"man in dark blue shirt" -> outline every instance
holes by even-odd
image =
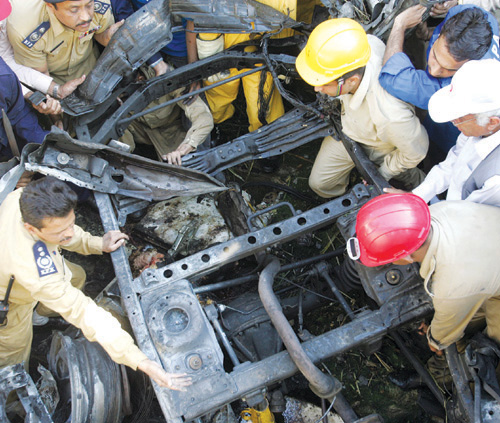
[[[17,77],[4,61],[0,56],[0,109],[3,109],[7,115],[14,131],[20,151],[26,143],[42,143],[45,137],[48,132],[42,129],[39,124],[36,116],[24,99],[20,83]],[[12,153],[8,141],[5,129],[2,121],[0,121],[0,156],[4,159],[12,157]]]
[[[426,70],[417,70],[403,51],[404,34],[406,30],[420,24],[426,8],[418,5],[406,10],[396,17],[387,45],[383,61],[384,65],[380,73],[379,82],[391,95],[427,111],[429,98],[441,88],[450,84],[452,76],[466,61],[493,58],[499,60],[499,32],[498,23],[493,15],[478,7],[471,5],[462,5],[451,8],[444,20],[433,32],[430,38],[427,53],[427,60],[428,64]],[[430,138],[445,153],[454,145],[459,132],[451,124],[436,124],[428,116],[424,122]]]

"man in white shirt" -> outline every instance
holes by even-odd
[[[429,114],[435,122],[451,122],[461,131],[456,144],[449,152],[445,160],[432,168],[423,182],[411,192],[429,202],[434,196],[448,190],[446,200],[464,200],[496,206],[500,206],[500,82],[500,62],[490,59],[479,61],[470,61],[463,65],[454,76],[450,85],[441,89],[432,96],[429,103]],[[389,187],[386,192],[401,192]]]

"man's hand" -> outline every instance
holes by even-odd
[[[438,3],[436,4],[432,7],[430,15],[433,17],[438,16],[445,15],[449,10],[450,9],[458,4],[458,0],[449,0],[451,1],[446,1],[443,3]]]
[[[405,194],[409,192],[403,190],[392,187],[388,187],[390,188],[383,188],[383,192],[385,193],[396,194]]]
[[[173,390],[186,391],[186,387],[192,385],[192,379],[185,374],[174,374],[165,372],[165,370],[156,363],[151,360],[147,359],[140,362],[138,366],[138,369],[144,372],[156,382],[159,386],[169,388]]]
[[[32,104],[33,108],[42,114],[46,114],[50,115],[59,114],[62,112],[62,109],[59,101],[53,98],[48,95],[46,95],[46,101],[42,101],[39,105],[36,105]]]
[[[427,333],[429,329],[429,325],[428,325],[424,322],[422,322],[419,327],[418,330],[418,334],[423,336],[427,336]],[[436,355],[441,356],[443,355],[443,351],[439,350],[429,343],[428,342],[429,349],[436,354]]]
[[[103,32],[99,34],[95,34],[94,38],[95,38],[97,42],[98,42],[105,47],[106,47],[112,37],[123,24],[124,24],[125,20],[123,19],[120,21],[115,23],[108,28]]]
[[[103,252],[109,253],[114,251],[125,244],[125,240],[129,240],[129,236],[117,230],[113,230],[106,233],[103,237],[103,241],[102,248]]]
[[[404,28],[404,30],[414,27],[422,22],[422,16],[426,10],[426,6],[416,5],[405,10],[397,16],[394,21],[394,25],[399,27]]]
[[[86,75],[82,75],[81,77],[68,81],[64,84],[59,86],[58,91],[58,95],[60,99],[63,99],[73,93],[79,85],[80,85],[85,81],[86,77]]]
[[[165,74],[169,69],[168,65],[164,62],[166,61],[161,60],[157,65],[153,66],[154,72],[155,70],[155,75],[158,76]]]
[[[395,18],[392,29],[386,44],[386,47],[383,59],[383,66],[394,55],[403,52],[403,48],[405,33],[406,29],[412,28],[422,22],[422,16],[427,8],[420,5],[416,5],[405,10]]]
[[[24,171],[17,183],[15,189],[22,188],[26,187],[32,180],[34,173],[29,171]]]
[[[172,152],[162,156],[162,160],[167,162],[170,164],[179,165],[179,167],[182,163],[182,161],[181,157],[193,151],[193,147],[188,144],[181,144],[176,150]]]

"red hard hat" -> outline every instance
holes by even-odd
[[[356,235],[359,242],[359,258],[365,266],[374,267],[390,263],[400,259],[416,251],[425,241],[430,230],[430,224],[431,218],[429,208],[423,199],[413,194],[389,194],[381,195],[367,202],[358,212],[356,226]]]
[[[9,0],[0,0],[0,21],[6,19],[10,14],[12,10],[12,7]]]

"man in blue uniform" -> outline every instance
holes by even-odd
[[[45,137],[48,132],[41,128],[34,113],[25,101],[22,92],[21,86],[17,77],[4,61],[1,57],[0,60],[0,108],[4,110],[7,115],[14,131],[20,150],[27,143],[42,143]],[[0,160],[9,158],[13,155],[10,148],[3,122],[0,122]]]
[[[428,64],[426,70],[417,70],[403,51],[404,34],[406,30],[421,23],[425,7],[418,5],[406,10],[396,17],[387,45],[383,61],[384,65],[380,73],[379,79],[381,86],[394,96],[427,111],[429,98],[441,88],[449,85],[454,74],[464,63],[470,60],[495,59],[500,61],[499,50],[499,32],[498,23],[493,15],[480,8],[470,5],[455,6],[449,11],[444,20],[433,32],[430,38],[427,53],[427,60]],[[428,116],[424,122],[430,138],[445,153],[454,145],[459,132],[450,124],[436,124]]]

